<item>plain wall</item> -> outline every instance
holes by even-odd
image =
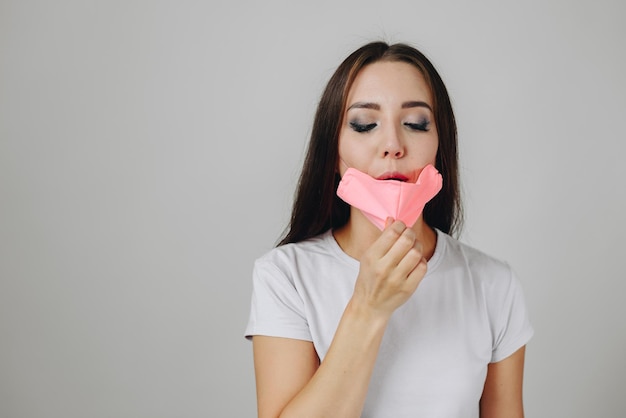
[[[527,349],[525,393],[527,417],[623,417],[626,413],[626,321],[624,248],[626,202],[625,169],[626,69],[626,6],[621,1],[349,1],[285,2],[0,0],[0,416],[9,418],[136,417],[250,417],[256,414],[251,344],[243,338],[250,303],[252,261],[275,244],[286,223],[314,112],[322,88],[340,61],[359,45],[372,40],[406,41],[423,50],[437,66],[449,89],[458,120],[466,225],[461,240],[508,261],[521,279],[536,332]]]

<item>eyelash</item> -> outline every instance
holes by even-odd
[[[430,123],[427,119],[418,123],[405,123],[404,125],[412,129],[412,130],[423,131],[428,131],[429,129]]]
[[[378,126],[378,123],[362,124],[353,121],[349,123],[353,130],[358,133],[363,133],[368,132]],[[415,131],[421,131],[425,132],[429,130],[430,122],[431,121],[425,120],[418,123],[404,123],[404,125]]]
[[[377,123],[363,124],[358,123],[353,121],[354,122],[350,122],[350,125],[352,129],[356,132],[361,133],[368,132],[375,128],[377,125]]]

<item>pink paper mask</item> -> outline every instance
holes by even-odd
[[[421,214],[426,203],[432,199],[442,188],[442,176],[433,165],[427,165],[420,174],[416,183],[410,183],[394,180],[378,180],[353,168],[348,168],[341,179],[337,191],[337,195],[348,204],[357,208],[375,225],[382,230],[388,217],[400,220],[410,227],[414,225]]]

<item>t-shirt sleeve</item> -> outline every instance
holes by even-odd
[[[304,303],[297,290],[294,282],[272,262],[265,260],[256,260],[253,271],[253,287],[249,320],[245,332],[245,337],[249,339],[255,335],[259,335],[289,338],[312,341],[311,335],[305,314]]]
[[[491,363],[498,362],[506,358],[523,346],[528,343],[534,332],[530,322],[521,285],[513,271],[509,267],[509,276],[505,286],[499,289],[497,299],[501,302],[493,304],[495,308],[492,312],[492,318],[491,322],[492,326],[493,343]]]

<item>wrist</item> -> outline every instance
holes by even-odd
[[[375,308],[353,297],[348,303],[344,313],[350,320],[373,329],[385,329],[390,318],[391,314]]]

